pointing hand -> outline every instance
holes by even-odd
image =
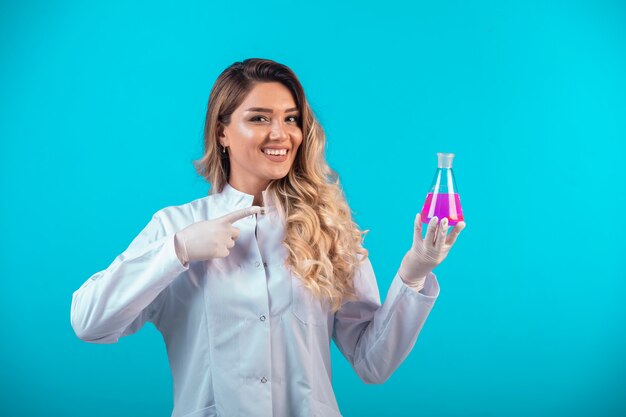
[[[175,234],[175,240],[176,252],[182,264],[186,264],[191,261],[202,260],[206,260],[214,258],[222,258],[228,256],[231,248],[235,246],[235,241],[239,235],[240,230],[232,225],[234,223],[239,220],[254,214],[264,214],[263,208],[256,206],[251,206],[230,213],[218,218],[194,223]]]

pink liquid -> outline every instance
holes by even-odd
[[[428,193],[423,207],[421,213],[421,221],[424,223],[428,223],[432,217],[437,216],[440,222],[444,217],[448,217],[448,224],[452,226],[464,220],[459,196],[457,193],[451,194],[437,194],[434,203],[433,200],[433,193]]]

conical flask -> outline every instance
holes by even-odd
[[[425,202],[421,212],[421,221],[428,224],[432,217],[437,216],[440,223],[444,217],[448,218],[448,224],[452,226],[464,220],[459,196],[455,179],[452,168],[452,163],[455,155],[452,153],[437,153],[438,159],[438,166],[431,187],[430,192],[427,194]]]

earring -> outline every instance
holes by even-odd
[[[223,145],[222,147],[222,153],[225,154],[226,154],[226,149]]]

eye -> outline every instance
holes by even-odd
[[[289,116],[288,115],[287,120],[294,123],[298,123],[299,119],[299,117],[297,116]]]
[[[250,119],[250,121],[256,122],[257,121],[267,121],[267,118],[264,116],[258,115],[260,116],[255,116]],[[264,120],[261,120],[262,119]]]

